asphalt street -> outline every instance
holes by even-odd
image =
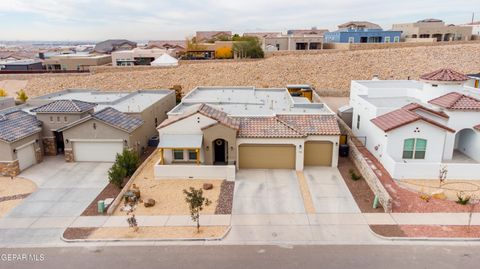
[[[38,248],[16,249],[1,249],[0,260],[0,268],[4,269],[25,268],[57,268],[61,269],[76,268],[180,268],[249,268],[275,269],[288,268],[363,268],[413,269],[418,268],[477,268],[480,261],[480,247],[462,246],[356,246],[349,245],[325,245],[321,246],[146,246],[138,247],[134,246],[122,247],[114,246],[100,247]]]

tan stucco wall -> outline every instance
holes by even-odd
[[[12,161],[17,159],[17,157],[15,153],[13,153],[13,150],[23,145],[31,142],[36,140],[40,141],[38,143],[34,143],[35,150],[39,149],[38,148],[42,149],[42,144],[40,138],[40,133],[37,133],[19,140],[12,143],[5,143],[7,142],[0,141],[0,161]]]
[[[87,121],[70,128],[64,131],[63,134],[65,146],[65,149],[72,149],[72,145],[71,140],[80,139],[118,139],[127,140],[129,145],[131,144],[130,138],[129,134],[123,131],[106,124],[100,121],[93,119]],[[96,128],[93,128],[94,123]],[[67,144],[67,139],[70,140]]]
[[[224,139],[227,143],[228,160],[228,164],[234,164],[237,155],[236,151],[237,149],[236,145],[236,141],[237,131],[224,125],[218,123],[214,125],[207,128],[203,130],[203,141],[204,163],[208,165],[214,164],[213,163],[214,147],[213,142],[217,139]],[[209,146],[209,150],[207,152],[206,147]]]
[[[36,118],[42,122],[42,133],[45,138],[53,137],[52,130],[56,130],[56,129],[64,127],[75,121],[80,119],[90,114],[88,113],[93,113],[93,110],[89,110],[91,111],[80,114],[74,113],[37,113]],[[53,117],[53,123],[50,119],[50,117]],[[65,121],[65,117],[67,117],[67,121]],[[59,116],[60,121],[57,120]]]
[[[472,35],[470,27],[454,26],[447,26],[442,23],[408,23],[404,24],[393,24],[393,30],[398,30],[402,31],[402,38],[412,38],[412,35],[417,35],[418,39],[420,35],[429,34],[431,38],[433,34],[454,34],[458,36],[460,35],[462,40],[470,40]]]
[[[68,57],[64,56],[60,57],[53,57],[49,59],[45,60],[44,65],[48,67],[48,65],[56,65],[58,64],[62,66],[62,70],[78,70],[79,65],[81,70],[88,70],[88,66],[96,66],[109,64],[112,60],[110,55],[107,56],[99,57]]]

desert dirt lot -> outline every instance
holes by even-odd
[[[307,83],[312,85],[319,90],[321,95],[332,96],[348,96],[349,89],[351,80],[371,79],[373,75],[378,75],[382,79],[416,79],[421,75],[440,68],[448,67],[464,73],[476,73],[480,71],[480,43],[435,46],[424,46],[405,48],[353,51],[341,51],[334,53],[309,54],[277,56],[261,60],[244,61],[186,62],[181,63],[179,67],[162,69],[154,68],[142,68],[131,70],[111,72],[106,71],[94,74],[78,75],[63,74],[59,75],[20,75],[16,76],[8,75],[0,76],[0,80],[11,79],[17,79],[28,80],[26,90],[29,95],[35,96],[68,88],[95,88],[103,90],[116,90],[129,91],[139,89],[169,88],[176,84],[181,85],[186,92],[197,86],[232,85],[242,86],[273,87],[283,87],[287,84]]]
[[[36,184],[29,180],[21,178],[16,178],[12,179],[8,177],[0,177],[0,218],[4,216],[10,212],[14,208],[21,203],[24,198],[24,196],[34,192],[37,188]]]

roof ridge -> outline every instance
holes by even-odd
[[[307,136],[307,134],[303,133],[292,126],[279,118],[277,117],[279,116],[276,116],[272,117],[277,120],[277,121],[281,123],[295,132],[301,135],[306,136]]]

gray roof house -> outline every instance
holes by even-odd
[[[129,50],[133,49],[137,47],[137,43],[135,42],[124,39],[110,39],[97,43],[94,48],[94,52],[99,53],[109,54],[114,51],[125,50]]]

